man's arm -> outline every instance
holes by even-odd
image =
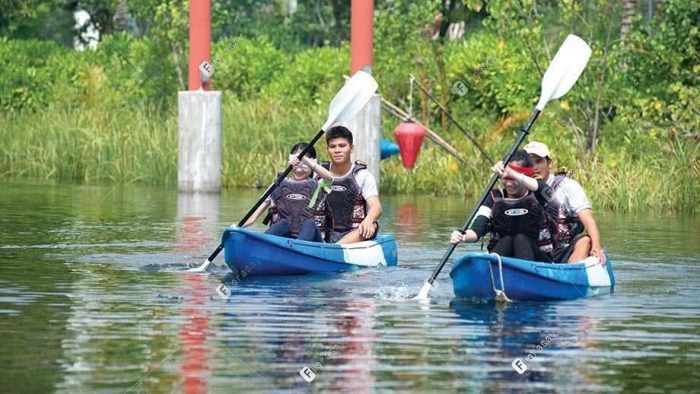
[[[366,216],[357,228],[364,239],[368,239],[372,237],[376,230],[374,223],[380,216],[382,212],[382,208],[381,203],[379,198],[377,195],[366,198],[368,209]]]
[[[605,255],[603,252],[598,228],[591,209],[587,208],[579,211],[577,215],[589,237],[591,238],[591,248],[590,255],[597,257],[602,264],[605,264]]]

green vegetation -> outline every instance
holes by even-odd
[[[492,157],[502,157],[537,99],[541,74],[568,31],[581,36],[593,46],[592,58],[583,76],[564,100],[550,103],[533,129],[531,137],[549,144],[555,156],[555,167],[567,167],[586,188],[596,207],[623,210],[667,209],[690,212],[700,209],[700,20],[700,6],[689,0],[669,0],[657,6],[657,15],[650,21],[639,15],[631,17],[629,31],[621,35],[621,2],[525,2],[516,7],[505,1],[394,2],[377,1],[374,75],[384,98],[408,106],[408,73],[414,74],[476,136]],[[137,182],[172,185],[176,182],[177,142],[176,93],[186,80],[186,36],[181,28],[186,22],[186,4],[146,2],[129,11],[138,27],[153,14],[148,36],[116,28],[102,39],[97,50],[79,52],[51,41],[29,39],[32,26],[39,24],[0,13],[0,68],[0,178],[33,178],[91,182]],[[312,2],[299,1],[299,9],[291,17],[278,7],[264,8],[245,1],[226,10],[214,8],[214,85],[224,91],[224,182],[226,187],[265,187],[284,164],[288,145],[310,138],[324,119],[328,102],[341,85],[349,63],[346,9],[334,2],[315,11],[329,20],[323,27],[307,19]],[[421,193],[479,195],[489,176],[488,165],[458,130],[416,89],[414,93],[414,112],[474,163],[478,170],[467,168],[428,142],[424,146],[414,171],[404,171],[397,156],[382,162],[382,191],[390,193]],[[466,37],[448,41],[441,27],[464,21]],[[237,25],[226,22],[250,13],[263,22],[256,30],[247,22]],[[460,97],[449,90],[458,79],[469,82],[469,93]],[[389,138],[397,120],[383,114],[384,136]],[[433,40],[433,24],[438,11],[445,15]],[[45,10],[31,17],[39,19]]]

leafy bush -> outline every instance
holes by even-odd
[[[274,81],[264,90],[267,94],[290,101],[298,105],[327,106],[329,102],[322,102],[321,98],[332,98],[334,93],[343,85],[342,75],[348,75],[349,51],[347,45],[340,48],[325,47],[305,50],[297,54],[289,65],[282,70]]]
[[[268,41],[264,39],[229,38],[214,43],[212,50],[212,63],[215,69],[214,84],[217,89],[227,90],[242,98],[251,97],[260,93],[264,87],[277,78],[289,61],[284,53],[277,49]]]

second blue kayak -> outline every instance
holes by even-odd
[[[480,300],[495,300],[495,289],[502,290],[510,300],[526,301],[567,300],[612,293],[614,289],[615,280],[610,259],[604,266],[595,261],[586,261],[570,264],[555,264],[502,257],[500,266],[497,255],[485,253],[468,253],[456,260],[452,267],[450,274],[453,280],[454,293],[458,298]]]

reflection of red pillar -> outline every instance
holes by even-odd
[[[187,319],[180,332],[180,343],[185,359],[180,368],[184,392],[188,394],[198,394],[207,392],[208,352],[206,341],[206,336],[209,329],[209,317],[203,308],[207,290],[210,290],[202,276],[198,275],[187,275],[185,280],[186,292],[191,292],[186,301],[186,306],[181,312]]]
[[[354,74],[357,70],[363,70],[371,73],[372,61],[373,37],[373,22],[374,0],[351,0],[351,56],[350,75]]]
[[[348,367],[348,379],[338,380],[339,387],[332,387],[332,391],[345,391],[361,393],[371,392],[376,379],[370,371],[376,362],[373,345],[378,335],[373,331],[375,322],[376,308],[374,303],[365,301],[349,301],[340,308],[345,315],[340,323],[346,339],[346,345],[340,352],[338,358],[345,359],[343,363]]]
[[[180,331],[179,337],[181,350],[184,356],[184,360],[180,368],[180,374],[185,394],[198,394],[207,392],[207,381],[209,368],[208,361],[208,352],[206,336],[209,330],[209,315],[204,307],[211,289],[203,276],[187,274],[185,278],[183,288],[177,291],[185,294],[185,305],[181,312],[186,320]],[[201,216],[185,216],[181,218],[182,224],[177,236],[177,252],[195,252],[204,244],[211,244],[211,239],[204,233],[203,224],[205,218]]]
[[[411,203],[407,203],[402,205],[396,210],[395,219],[394,218],[395,224],[401,231],[395,235],[400,240],[404,239],[414,241],[421,239],[422,233],[422,221],[418,210],[415,204]]]
[[[197,90],[202,84],[200,77],[199,65],[206,60],[210,60],[211,44],[211,0],[191,0],[189,7],[189,40],[190,46],[188,76],[188,90]],[[204,90],[209,90],[210,86],[210,81],[203,86]]]
[[[202,223],[205,219],[203,216],[183,216],[181,219],[181,227],[178,233],[178,240],[176,248],[177,252],[198,252],[203,245],[211,244],[211,238],[204,233],[204,229]]]

